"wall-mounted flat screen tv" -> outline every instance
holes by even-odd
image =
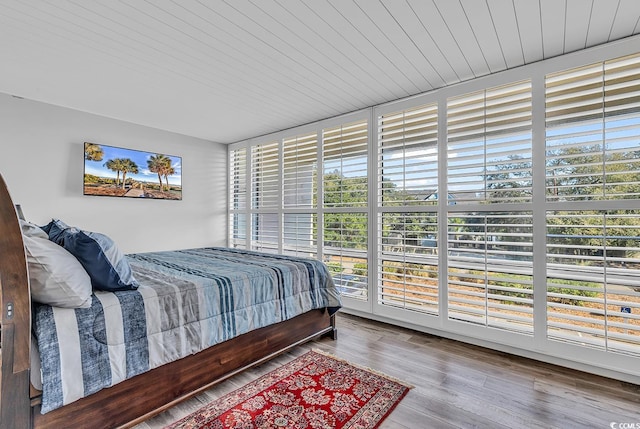
[[[182,196],[182,188],[181,177],[182,161],[181,157],[116,147],[100,144],[84,142],[84,195],[181,200]]]

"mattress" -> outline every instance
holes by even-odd
[[[45,413],[149,370],[189,355],[252,330],[283,321],[314,309],[328,308],[333,313],[340,307],[340,299],[326,266],[317,260],[223,248],[202,248],[176,251],[126,255],[140,286],[137,290],[110,292],[94,291],[90,309],[67,309],[41,305],[34,306],[34,331],[41,363],[42,385],[41,413]]]

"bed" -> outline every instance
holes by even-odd
[[[266,361],[297,345],[321,336],[336,337],[334,316],[340,305],[338,295],[325,266],[315,260],[221,248],[186,249],[172,252],[154,252],[126,256],[137,283],[133,287],[110,291],[92,291],[89,300],[76,309],[33,303],[25,245],[29,240],[21,225],[4,181],[0,175],[0,305],[2,309],[0,349],[0,427],[30,428],[90,427],[95,428],[130,427],[193,395],[243,370]],[[81,357],[72,354],[74,347],[83,353]],[[174,321],[168,314],[180,315]],[[49,341],[51,336],[62,345]]]

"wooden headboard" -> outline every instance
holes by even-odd
[[[0,360],[0,428],[30,428],[29,371],[30,362],[31,314],[29,283],[24,244],[16,210],[4,180],[0,174],[0,306],[1,316],[0,332],[1,336],[0,345],[1,349]]]

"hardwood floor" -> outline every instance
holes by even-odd
[[[613,422],[634,424],[626,427],[640,427],[640,386],[601,377],[450,340],[343,314],[337,316],[338,340],[323,339],[296,348],[270,362],[240,374],[136,426],[136,429],[161,428],[191,413],[210,401],[236,389],[267,372],[313,348],[317,348],[358,364],[366,366],[411,383],[415,386],[379,428],[381,429],[452,428],[609,428]]]

